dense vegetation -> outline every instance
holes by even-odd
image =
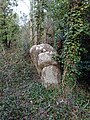
[[[23,56],[23,52],[20,48],[16,47],[17,48],[13,47],[13,49],[10,49],[6,51],[4,56],[1,52],[0,55],[2,54],[2,56],[0,56],[0,101],[0,119],[3,120],[47,120],[74,120],[88,120],[89,118],[89,108],[90,110],[89,103],[89,94],[86,90],[79,86],[78,88],[77,86],[77,91],[71,97],[70,94],[66,100],[66,98],[62,98],[62,92],[60,88],[51,88],[46,90],[39,82],[38,84],[39,79],[40,79],[38,75],[37,74],[35,67],[32,64],[30,60],[27,60],[30,58],[25,59]]]
[[[11,42],[16,40],[16,37],[18,36],[16,36],[19,31],[19,27],[18,23],[17,19],[18,21],[17,17],[18,17],[16,13],[14,13],[12,7],[11,9],[11,5],[13,8],[13,4],[14,6],[18,6],[17,5],[16,1],[13,1],[13,2],[9,0],[5,0],[3,1],[1,0],[0,3],[0,44],[2,41],[6,47],[10,47],[11,46]]]
[[[45,39],[47,43],[49,43],[57,49],[59,54],[58,56],[54,56],[54,58],[62,63],[62,70],[63,68],[62,75],[62,81],[63,89],[67,88],[68,85],[71,92],[75,87],[75,85],[77,80],[85,82],[89,84],[90,74],[89,76],[90,70],[90,17],[89,12],[90,8],[90,4],[88,0],[81,1],[81,0],[57,0],[53,0],[47,1],[43,0],[41,1],[33,1],[33,5],[34,5],[31,12],[32,28],[32,35],[33,35],[31,39],[36,41],[36,44],[42,43],[43,41],[43,36],[45,35],[46,37]],[[48,25],[52,22],[51,26],[50,26],[53,30],[53,32],[49,33],[48,34],[48,29],[50,29],[46,26]],[[47,36],[51,37],[50,41],[47,41]],[[60,45],[61,42],[62,44],[62,45],[59,49],[58,46],[58,41]],[[34,39],[35,35],[37,35],[37,38]],[[43,35],[44,32],[46,31],[46,36],[45,34]],[[37,34],[33,34],[36,32],[37,32]]]
[[[30,14],[30,21],[21,27],[18,22],[18,15],[13,12],[13,6],[17,6],[17,0],[1,0],[0,3],[0,100],[1,98],[0,107],[0,119],[3,120],[47,120],[89,120],[89,108],[90,110],[89,101],[89,95],[90,65],[90,13],[89,15],[90,9],[90,4],[89,0],[41,0],[30,0],[31,7]],[[62,69],[62,82],[58,88],[50,88],[47,90],[38,82],[40,78],[39,77],[34,66],[33,65],[29,57],[29,48],[34,44],[44,43],[42,42],[51,44],[58,51],[58,55],[55,55],[53,58],[57,60],[60,64]]]

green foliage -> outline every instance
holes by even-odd
[[[23,52],[20,47],[18,48],[16,47],[15,49],[13,46],[13,49],[8,49],[8,51],[4,51],[7,53],[3,56],[4,55],[1,56],[0,67],[1,71],[0,72],[0,90],[1,94],[0,109],[0,120],[38,120],[64,120],[66,119],[71,120],[88,120],[89,118],[89,108],[90,110],[89,101],[89,96],[87,91],[86,93],[83,89],[81,92],[81,87],[77,88],[77,93],[74,93],[73,96],[74,97],[70,96],[69,95],[67,99],[63,99],[61,96],[61,89],[55,88],[51,88],[46,90],[41,84],[36,81],[40,79],[38,76],[35,68],[30,61],[28,64],[27,61],[23,58],[22,53]]]
[[[79,5],[81,6],[70,7],[69,9],[69,2],[73,2],[70,0],[63,0],[65,1],[59,0],[53,0],[50,2],[50,6],[47,4],[45,4],[45,9],[47,10],[47,14],[53,19],[55,26],[55,40],[57,40],[59,36],[63,41],[64,39],[63,48],[59,55],[55,56],[56,60],[62,61],[63,67],[64,65],[63,73],[62,84],[59,89],[57,88],[51,88],[47,90],[40,84],[36,81],[38,80],[39,81],[40,79],[34,67],[31,63],[31,61],[27,62],[23,57],[23,53],[21,47],[17,48],[9,49],[3,54],[1,49],[0,52],[0,58],[1,56],[0,63],[0,81],[0,88],[1,94],[0,92],[1,97],[0,106],[0,119],[3,120],[38,120],[36,119],[43,120],[77,120],[88,120],[89,118],[89,108],[90,110],[89,101],[89,96],[87,91],[83,90],[79,87],[73,92],[72,91],[75,86],[76,88],[76,77],[81,74],[79,73],[83,70],[80,71],[79,69],[86,69],[90,71],[90,65],[89,67],[90,59],[89,60],[90,52],[90,47],[88,44],[87,39],[90,40],[89,37],[90,26],[89,21],[89,17],[88,12],[89,14],[90,5],[86,3],[83,3]],[[8,31],[13,31],[12,26],[13,26],[17,29],[14,25],[13,14],[11,15],[13,16],[6,16],[8,17],[5,22],[6,22],[8,27]],[[69,86],[71,94],[69,93],[68,95],[68,86]],[[62,89],[64,91],[64,88],[66,90],[63,95],[62,93]],[[11,34],[7,37],[10,38]],[[6,30],[5,28],[2,30]],[[0,21],[2,18],[1,16]],[[88,60],[87,62],[85,61]],[[67,93],[67,98],[66,96]]]
[[[68,74],[67,72],[66,77],[67,80],[72,79],[70,80],[75,81],[75,78],[77,81],[77,76],[80,77],[81,73],[81,71],[75,67],[79,62],[80,64],[80,62],[82,58],[81,52],[82,53],[83,53],[88,54],[86,53],[85,53],[85,49],[87,49],[83,46],[82,45],[83,41],[83,37],[88,35],[88,31],[90,31],[88,27],[88,23],[85,20],[83,13],[84,13],[86,8],[88,9],[87,4],[83,4],[83,2],[81,6],[77,6],[74,8],[72,8],[69,14],[68,19],[69,17],[69,23],[68,21],[69,28],[66,35],[66,39],[64,45],[64,51],[63,51],[65,56],[63,57],[64,61],[65,68],[66,66],[68,70]],[[69,67],[68,65],[69,63]],[[75,76],[76,74],[76,78]]]
[[[64,95],[67,91],[67,86],[69,92],[75,89],[77,79],[79,78],[79,79],[83,78],[85,79],[84,81],[90,78],[90,75],[89,76],[90,70],[90,44],[90,22],[90,17],[89,13],[90,9],[90,5],[89,1],[77,1],[63,0],[65,1],[59,0],[60,1],[56,0],[57,1],[52,0],[48,6],[47,11],[49,12],[47,13],[50,18],[53,19],[55,28],[55,37],[54,41],[56,50],[57,48],[57,41],[61,40],[63,43],[63,48],[59,50],[58,55],[54,56],[54,59],[60,62],[61,66],[62,68],[63,66],[62,73],[62,89]],[[88,76],[89,78],[87,78]]]
[[[0,6],[0,42],[1,42],[5,43],[6,47],[10,47],[10,45],[11,41],[12,41],[16,40],[17,34],[19,31],[19,27],[17,19],[18,18],[16,13],[13,13],[12,5],[13,7],[13,5],[17,5],[15,0],[14,2],[13,0],[13,2],[9,0],[8,1],[4,0],[5,1],[1,1]]]
[[[42,37],[44,33],[44,21],[45,15],[44,8],[45,4],[44,6],[45,1],[44,0],[40,1],[41,0],[35,1],[35,0],[31,2],[31,10],[30,14],[31,16],[30,15],[31,19],[31,25],[32,23],[31,28],[32,35],[31,38],[32,36],[31,41],[33,41],[33,43],[38,44],[42,42],[43,41],[43,37]]]

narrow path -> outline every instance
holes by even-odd
[[[36,70],[34,66],[31,62],[30,60],[26,60],[31,58],[27,57],[29,58],[25,59],[20,51],[21,50],[15,49],[13,49],[5,51],[5,54],[1,56],[0,61],[0,86],[1,84],[0,89],[3,93],[0,93],[5,95],[10,94],[16,91],[16,89],[19,89],[17,88],[22,86],[23,87],[29,85],[27,84],[31,82],[29,81],[38,81],[36,80],[40,78],[39,77]]]

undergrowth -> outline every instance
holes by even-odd
[[[27,62],[27,61],[23,56],[22,51],[19,49],[14,49],[13,47],[13,49],[5,51],[5,53],[4,54],[0,53],[0,79],[0,120],[88,120],[90,119],[89,112],[90,107],[89,104],[89,95],[86,91],[81,88],[78,88],[77,86],[77,92],[72,95],[68,96],[68,98],[66,99],[62,99],[61,94],[61,89],[55,88],[51,88],[46,90],[41,84],[37,82],[40,79],[39,76],[38,76],[35,68],[31,62],[32,61]]]

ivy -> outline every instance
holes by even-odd
[[[83,53],[85,58],[86,55],[90,56],[88,52],[90,51],[89,49],[90,47],[84,42],[87,41],[90,37],[90,17],[89,13],[90,7],[89,1],[86,2],[85,0],[83,1],[77,1],[64,0],[63,2],[61,1],[52,1],[52,2],[51,6],[49,10],[53,11],[52,12],[51,16],[53,19],[55,27],[55,43],[56,45],[57,41],[59,37],[63,42],[63,47],[60,51],[58,55],[54,56],[54,59],[60,62],[63,67],[62,78],[62,83],[64,94],[67,93],[67,86],[69,90],[69,92],[73,90],[75,87],[76,82],[79,77],[82,76],[82,70],[85,69],[89,70],[90,66],[86,61],[87,65],[84,63],[83,63],[82,59]],[[54,47],[57,49],[57,46]],[[62,60],[62,64],[61,62]],[[89,37],[86,37],[87,36]],[[85,46],[86,45],[88,46]]]
[[[76,1],[78,0],[58,0],[46,1],[46,0],[42,2],[44,3],[43,6],[41,1],[37,2],[36,8],[35,10],[37,29],[40,34],[39,34],[41,37],[40,37],[42,40],[42,36],[43,32],[45,32],[45,21],[43,20],[48,20],[53,22],[54,36],[54,46],[58,51],[58,55],[54,56],[53,56],[55,60],[59,61],[61,65],[62,69],[62,82],[63,90],[65,90],[68,86],[69,91],[71,92],[75,87],[76,82],[79,77],[81,76],[82,72],[79,67],[81,66],[85,68],[86,70],[85,66],[81,63],[86,61],[82,60],[84,56],[84,60],[87,56],[90,56],[89,51],[90,51],[89,48],[90,48],[86,41],[90,39],[90,17],[89,13],[90,9],[90,4],[88,0],[86,1],[87,0],[80,1],[82,0]],[[60,42],[62,43],[62,46],[59,51],[57,43]],[[85,64],[87,68],[88,69],[89,69],[89,65],[87,63],[87,65]],[[42,14],[42,10],[43,8],[43,13],[45,14]],[[39,41],[39,43],[41,42],[43,41]],[[89,57],[88,59],[90,60]]]
[[[72,85],[73,88],[75,81],[76,83],[77,77],[81,75],[81,71],[79,69],[78,70],[76,66],[79,62],[80,64],[81,59],[81,55],[82,51],[84,54],[85,48],[81,47],[82,42],[80,42],[84,40],[82,39],[81,38],[85,35],[83,34],[88,34],[88,26],[90,25],[88,22],[88,24],[84,21],[84,17],[83,14],[88,5],[86,5],[82,3],[82,6],[75,6],[75,8],[71,9],[68,15],[68,19],[69,21],[67,23],[68,27],[69,25],[68,29],[65,34],[66,38],[64,42],[64,47],[62,53],[62,59],[64,66],[63,81],[63,82],[68,81],[69,81],[69,84],[68,85],[65,84],[63,86],[65,89],[65,85],[68,86],[69,85],[70,85],[70,81],[71,81]]]

